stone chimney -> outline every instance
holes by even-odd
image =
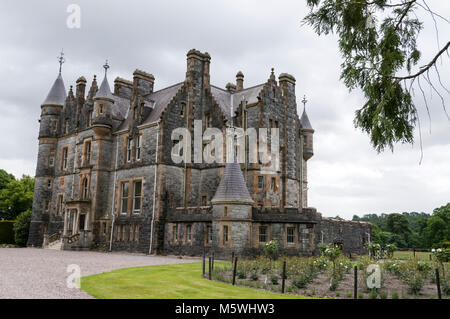
[[[207,52],[203,53],[195,49],[191,49],[187,54],[187,65],[186,80],[195,85],[202,85],[204,90],[210,90],[210,63],[211,57]]]
[[[240,70],[236,75],[236,91],[240,91],[244,89],[243,85],[244,81],[244,76],[242,72]]]
[[[137,89],[139,94],[143,96],[153,93],[155,79],[153,75],[138,69],[137,68],[133,74],[133,86]]]
[[[230,91],[228,92],[232,93],[236,92],[236,85],[232,83],[227,83],[226,87],[227,91]]]
[[[76,80],[76,95],[78,103],[79,104],[84,104],[85,96],[86,83],[87,83],[86,79],[82,76]]]
[[[114,81],[114,94],[124,98],[130,99],[132,94],[133,84],[133,82],[127,80],[119,77],[117,77]]]

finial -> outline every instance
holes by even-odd
[[[106,60],[105,65],[103,67],[105,70],[105,78],[107,74],[107,72],[110,67],[108,64],[108,60]]]
[[[304,111],[306,108],[306,103],[309,101],[306,99],[306,95],[304,95],[303,100],[300,102],[302,102],[304,106]]]
[[[61,74],[62,68],[62,64],[66,63],[65,62],[64,53],[62,48],[59,58],[58,56],[57,58],[60,66],[59,67],[59,74]]]
[[[274,74],[274,68],[272,66],[271,70],[271,74]]]

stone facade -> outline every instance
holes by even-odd
[[[248,88],[244,88],[244,75],[240,71],[236,77],[236,84],[228,83],[225,90],[210,84],[210,54],[192,50],[187,53],[187,69],[184,81],[161,90],[154,91],[155,76],[140,70],[134,72],[132,82],[118,77],[111,92],[106,73],[99,88],[95,76],[87,93],[85,77],[78,78],[74,93],[71,85],[67,94],[60,74],[41,107],[38,156],[32,218],[28,245],[38,247],[61,239],[63,249],[89,249],[122,250],[146,253],[199,255],[206,251],[214,251],[216,255],[227,256],[233,252],[243,255],[256,255],[261,253],[265,242],[277,238],[282,253],[293,255],[309,255],[317,253],[317,244],[322,241],[342,244],[344,252],[360,253],[371,229],[370,224],[336,221],[325,218],[307,203],[307,162],[313,155],[313,130],[305,111],[299,119],[295,93],[295,77],[284,72],[276,79],[273,69],[266,83]],[[245,140],[244,163],[225,164],[225,154],[223,163],[175,163],[172,159],[173,146],[172,135],[175,128],[185,127],[195,137],[195,123],[201,123],[203,132],[208,127],[217,128],[225,134],[227,128],[236,127],[245,129],[279,128],[279,168],[275,169],[260,162],[250,163],[249,139]],[[239,180],[239,194],[249,193],[243,197],[220,191],[220,184],[231,174]],[[191,156],[195,156],[194,143],[204,144],[201,140],[193,143]]]

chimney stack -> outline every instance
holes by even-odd
[[[236,75],[236,91],[240,91],[243,90],[244,86],[243,88],[244,76],[243,74],[240,70]]]

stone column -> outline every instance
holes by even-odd
[[[68,230],[68,218],[69,210],[67,209],[65,209],[64,216],[64,225],[63,236],[67,236]]]

